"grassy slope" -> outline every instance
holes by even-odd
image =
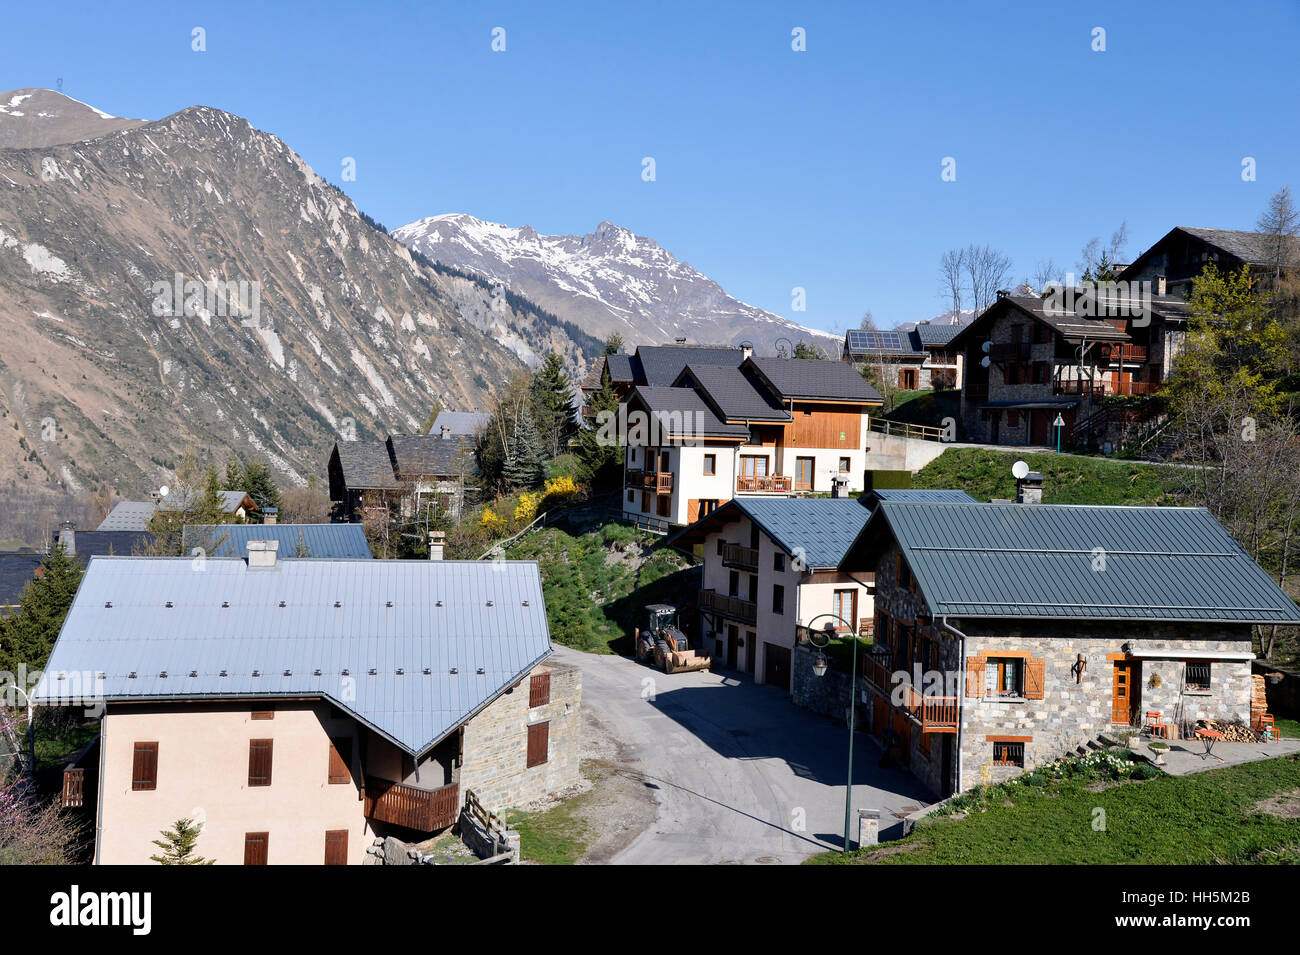
[[[895,404],[893,409],[883,416],[893,421],[941,427],[945,417],[959,418],[960,402],[960,391],[948,389],[943,391],[923,390],[897,392],[894,397]]]
[[[893,851],[877,849],[848,854],[828,853],[811,861],[828,864],[1178,864],[1199,864],[1300,861],[1300,819],[1285,819],[1253,811],[1260,799],[1300,790],[1300,759],[1292,756],[1177,777],[1162,776],[1145,782],[1132,782],[1099,791],[1089,789],[1086,782],[1067,780],[1042,788],[1021,787],[1011,806],[997,805],[962,819],[940,816],[919,826],[908,838],[887,844]],[[1095,806],[1105,810],[1105,831],[1093,829]]]
[[[664,546],[661,538],[615,523],[585,529],[561,525],[543,529],[527,536],[507,551],[509,559],[538,559],[541,570],[552,638],[557,643],[591,652],[606,653],[630,652],[631,627],[644,624],[643,608],[647,603],[664,602],[680,605],[683,593],[693,593],[699,584],[692,582],[698,573],[689,569],[689,561],[679,552]],[[635,563],[623,559],[628,552],[637,555]]]
[[[1031,469],[1044,474],[1044,503],[1111,505],[1167,505],[1181,503],[1177,492],[1185,475],[1181,469],[1123,461],[1055,454],[1025,454],[974,448],[950,448],[914,476],[913,487],[929,489],[954,488],[964,490],[977,500],[984,501],[994,498],[1015,498],[1015,482],[1010,470],[1015,461],[1024,459]]]

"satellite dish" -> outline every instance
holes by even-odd
[[[981,366],[985,368],[989,367],[991,363],[989,356],[985,355],[981,360]]]
[[[164,485],[159,489],[160,496],[165,497],[169,494],[169,490],[168,486]]]
[[[991,341],[986,341],[982,343],[982,350],[986,355],[991,351]]]
[[[1030,473],[1029,465],[1022,460],[1018,460],[1013,464],[1012,471],[1013,476],[1018,480],[1023,479]]]

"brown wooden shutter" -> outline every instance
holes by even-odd
[[[1025,661],[1025,698],[1032,700],[1042,700],[1045,696],[1045,659],[1039,658],[1030,658]]]
[[[352,744],[352,738],[331,738],[329,742],[329,759],[328,784],[348,784],[351,780]]]
[[[325,832],[324,865],[347,865],[348,830],[329,830]]]
[[[268,865],[268,854],[269,832],[251,832],[245,834],[244,859],[244,865]]]
[[[253,710],[251,713],[251,719],[256,720],[269,720],[274,719],[275,711],[273,710]]]
[[[142,791],[155,790],[157,785],[158,749],[158,742],[136,742],[134,746],[133,758],[132,791]]]
[[[549,722],[544,722],[527,726],[527,767],[531,767],[548,762],[549,736]]]
[[[694,523],[699,519],[700,505],[699,499],[688,499],[688,523]]]
[[[271,786],[272,778],[272,768],[273,740],[267,739],[250,739],[248,782],[249,787]]]
[[[967,657],[966,664],[966,697],[982,697],[985,685],[985,659],[980,657]]]
[[[550,672],[532,674],[530,681],[530,698],[529,707],[535,707],[550,703]]]

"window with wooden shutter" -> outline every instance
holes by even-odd
[[[966,657],[966,696],[978,698],[982,696],[985,683],[985,659],[980,657]]]
[[[272,778],[272,764],[273,740],[267,739],[250,740],[249,754],[248,787],[270,786]]]
[[[251,832],[245,834],[244,857],[244,865],[268,865],[268,854],[269,832]]]
[[[138,742],[134,744],[133,758],[132,791],[144,791],[155,790],[157,785],[158,742]]]
[[[550,672],[532,674],[530,681],[530,708],[550,703]]]
[[[275,714],[274,710],[253,710],[250,717],[254,720],[268,720],[273,719]]]
[[[1025,661],[1025,698],[1032,700],[1041,700],[1045,698],[1045,660],[1040,658],[1031,658]]]
[[[346,784],[351,781],[352,743],[352,738],[331,738],[329,742],[329,755],[328,784]]]
[[[347,865],[348,830],[329,830],[325,832],[324,864],[328,866],[333,865]]]
[[[548,761],[549,741],[549,722],[543,722],[527,726],[527,768],[543,764]]]

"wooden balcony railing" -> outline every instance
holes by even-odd
[[[923,733],[956,733],[958,726],[958,702],[956,696],[925,695],[917,692],[911,685],[904,687],[905,701],[904,709],[916,719],[920,721]]]
[[[793,486],[792,478],[788,476],[772,475],[742,475],[737,478],[737,484],[736,488],[738,492],[790,492]]]
[[[1107,350],[1106,359],[1112,364],[1119,364],[1122,358],[1123,364],[1141,364],[1146,362],[1148,357],[1148,349],[1146,345],[1125,344],[1110,346]]]
[[[701,610],[713,612],[748,623],[754,623],[756,619],[756,603],[708,590],[700,590],[698,596],[698,604]]]
[[[673,489],[673,473],[662,471],[645,471],[641,469],[628,469],[626,473],[626,486],[661,493],[671,493]]]
[[[381,779],[370,779],[367,784],[363,813],[367,818],[400,826],[421,832],[432,832],[449,827],[455,822],[459,811],[459,788],[457,783],[432,790],[425,790]]]
[[[80,768],[69,768],[64,770],[63,779],[62,802],[62,808],[81,808],[84,804],[85,769]]]
[[[724,545],[723,552],[723,565],[733,566],[742,569],[753,571],[758,570],[758,549],[729,543]]]

